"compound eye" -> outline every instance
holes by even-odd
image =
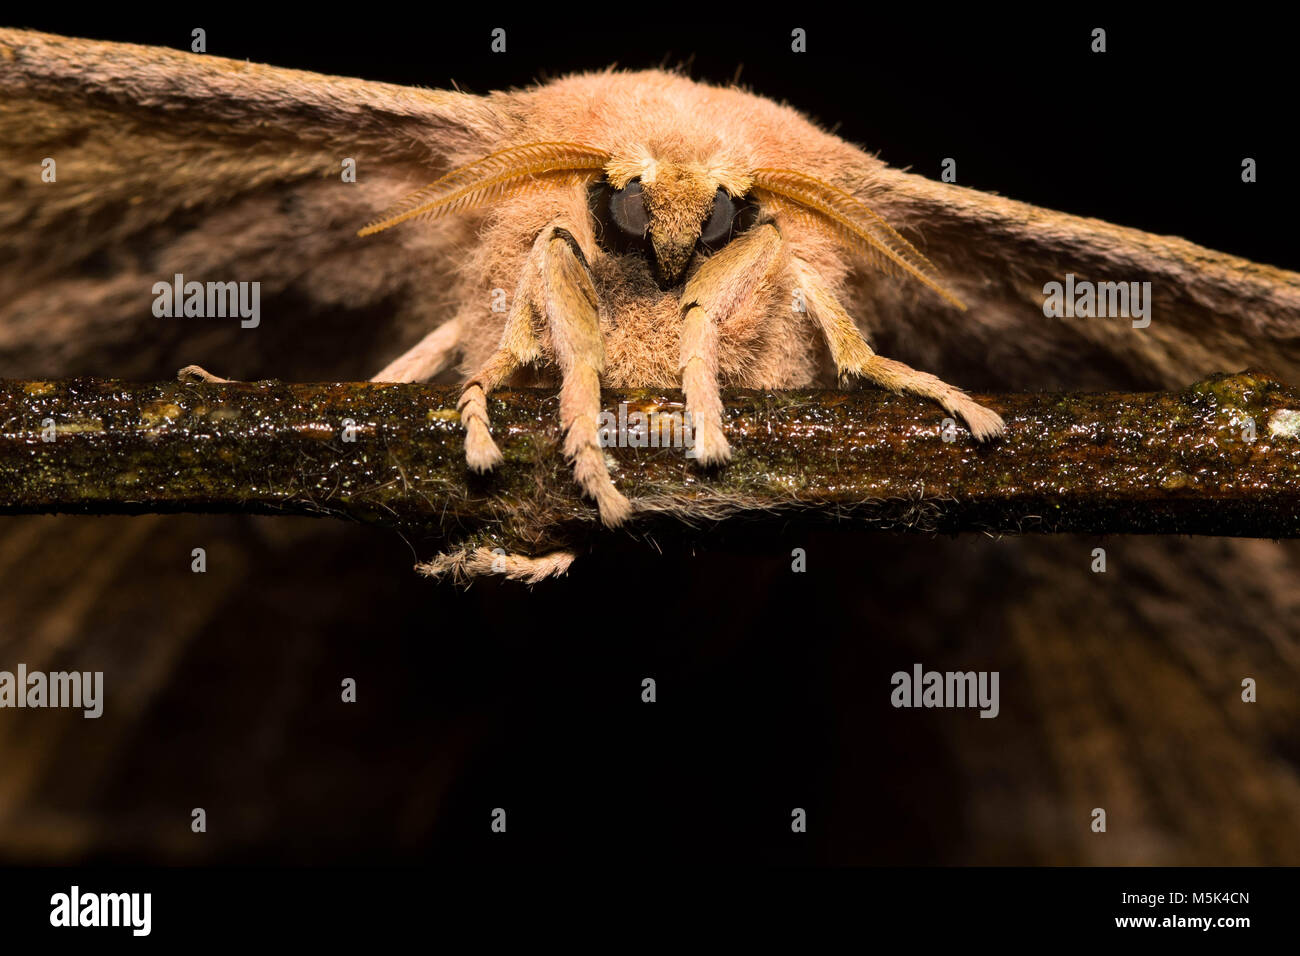
[[[649,217],[645,205],[645,200],[640,180],[633,180],[623,189],[610,191],[608,202],[609,220],[628,239],[642,239],[647,234],[649,226]]]
[[[719,248],[727,243],[731,237],[736,216],[739,208],[737,204],[724,189],[720,188],[716,191],[711,215],[703,225],[699,239],[700,243],[711,249]]]
[[[712,211],[700,232],[699,243],[711,252],[716,252],[738,235],[746,231],[758,221],[760,213],[759,208],[755,202],[745,197],[733,198],[724,189],[720,188],[716,192]]]

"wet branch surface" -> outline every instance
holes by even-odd
[[[726,468],[703,471],[678,447],[611,447],[615,482],[638,507],[631,533],[690,531],[722,521],[846,521],[879,528],[939,532],[1187,533],[1279,538],[1300,536],[1300,391],[1261,372],[1214,376],[1178,392],[1140,393],[1011,394],[977,397],[1005,416],[1007,437],[982,446],[929,402],[879,391],[728,392],[724,397],[733,461]],[[531,553],[612,533],[601,528],[593,505],[581,497],[562,458],[557,399],[551,390],[501,391],[489,400],[493,431],[507,462],[490,476],[474,475],[465,466],[455,387],[380,384],[152,383],[76,379],[44,382],[0,381],[0,514],[218,512],[337,516],[431,535],[455,544],[486,544]],[[671,438],[663,413],[683,414],[680,392],[607,389],[604,408],[659,413],[660,436]],[[650,437],[632,426],[625,444]]]

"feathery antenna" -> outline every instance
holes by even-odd
[[[754,172],[754,191],[797,216],[815,218],[821,224],[829,223],[841,238],[865,252],[872,263],[886,272],[913,277],[957,307],[966,310],[966,305],[940,283],[936,267],[921,253],[878,215],[850,194],[811,176],[789,169],[765,168]]]
[[[501,150],[453,171],[401,200],[381,217],[359,230],[358,236],[368,236],[416,217],[438,217],[468,209],[545,184],[565,183],[599,174],[610,160],[609,154],[601,150],[575,143],[561,142],[542,142],[516,146]]]

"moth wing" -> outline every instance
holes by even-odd
[[[1287,643],[1300,564],[1300,542],[1204,537],[1033,535],[1005,538],[976,561],[963,551],[918,547],[918,573],[932,575],[996,620],[987,630],[1010,638],[994,652],[1005,668],[1037,688],[1045,745],[1064,774],[1047,785],[1056,806],[1094,806],[1072,781],[1112,780],[1130,807],[1122,813],[1151,840],[1125,849],[1124,860],[1294,861],[1300,844],[1285,822],[1295,816],[1295,770],[1280,759],[1275,736],[1263,729],[1243,729],[1234,716],[1241,700],[1214,688],[1215,674],[1250,674],[1244,660],[1277,662],[1270,679],[1294,686],[1297,666],[1274,651]],[[862,272],[855,286],[861,317],[881,351],[965,387],[994,392],[1019,389],[1181,388],[1210,373],[1262,366],[1292,383],[1300,382],[1300,274],[1208,250],[1183,240],[1053,211],[887,169],[858,195],[934,263],[939,279],[969,307],[958,312],[917,282]],[[1140,329],[1124,318],[1045,316],[1043,286],[1071,275],[1083,281],[1151,281],[1150,324]],[[1030,838],[1039,859],[1101,862],[1106,851],[1050,825]],[[970,779],[980,779],[1001,761],[1008,779],[1032,780],[1042,757],[999,755],[953,739],[951,749],[980,765]],[[950,609],[914,598],[899,608],[897,628],[932,636],[951,628]],[[1103,600],[1087,565],[1099,542],[1125,563],[1123,573],[1109,575]],[[1218,832],[1198,832],[1191,814],[1164,817],[1150,809],[1166,798],[1198,806]],[[1239,754],[1250,796],[1224,779],[1221,762],[1204,756],[1212,752]],[[1185,731],[1190,712],[1208,717],[1198,728],[1196,753],[1168,746]],[[977,785],[967,797],[970,807],[988,801],[991,814],[1003,813],[1005,794],[990,797]],[[908,581],[892,551],[881,580]],[[1208,665],[1203,669],[1178,665],[1189,644]],[[1031,782],[1011,799],[1031,806],[1042,799]],[[1086,756],[1076,743],[1084,733],[1092,741],[1108,740]],[[1141,736],[1140,757],[1120,753]]]
[[[329,77],[188,53],[0,28],[0,375],[17,378],[88,376],[170,379],[183,364],[199,363],[226,377],[349,380],[367,377],[452,314],[443,279],[456,221],[358,239],[356,231],[398,198],[492,148],[503,121],[489,99]],[[264,764],[258,759],[213,762],[205,731],[191,738],[167,715],[177,695],[198,694],[204,726],[231,726],[236,741],[286,734],[295,719],[280,703],[307,700],[305,670],[336,637],[355,644],[357,594],[377,594],[416,559],[395,537],[375,542],[388,565],[358,557],[354,528],[323,522],[190,515],[129,517],[23,516],[0,521],[0,609],[8,654],[36,669],[104,671],[107,702],[94,734],[26,709],[0,729],[0,857],[38,861],[112,852],[195,855],[148,836],[168,832],[158,809],[90,800],[53,810],[68,794],[139,793],[132,755],[162,751],[195,755],[176,775],[153,761],[147,793],[167,792],[181,776],[256,816]],[[166,318],[153,315],[154,285],[181,275],[196,282],[259,282],[259,326],[242,329],[239,318]],[[256,660],[256,670],[288,693],[217,693],[210,661]],[[301,773],[325,756],[298,756],[302,741],[265,758]],[[457,766],[432,770],[429,805]],[[276,596],[314,591],[338,595],[307,603]],[[373,787],[385,771],[373,765],[354,777]],[[190,570],[195,548],[207,551],[206,572]],[[341,176],[347,159],[355,160],[356,182]],[[42,180],[45,159],[53,160],[53,182]],[[319,587],[329,578],[349,581],[349,587]],[[391,796],[399,785],[390,780],[377,786]]]
[[[1263,367],[1290,381],[1300,381],[1300,274],[1206,249],[1185,240],[1059,212],[898,171],[872,169],[870,188],[859,198],[906,235],[935,266],[942,282],[970,308],[965,313],[953,310],[917,283],[883,282],[865,273],[856,289],[866,306],[861,313],[881,350],[968,387],[989,390],[1037,388],[1177,388],[1213,372]],[[1145,316],[1137,316],[1137,300],[1129,299],[1130,317],[1057,317],[1044,314],[1048,283],[1065,283],[1067,274],[1079,281],[1123,283],[1114,296],[1133,292],[1132,283],[1150,283]]]
[[[380,210],[459,163],[490,150],[505,126],[499,99],[340,78],[152,47],[71,39],[4,28],[0,32],[0,133],[7,179],[0,197],[0,375],[30,377],[88,374],[144,378],[170,378],[181,365],[199,363],[228,378],[365,378],[453,313],[441,275],[463,222],[360,238],[355,233]],[[258,283],[258,325],[242,328],[240,318],[158,317],[153,305],[177,274],[187,282]]]

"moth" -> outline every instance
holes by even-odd
[[[463,314],[380,372],[379,379],[419,380],[444,369],[452,352],[487,338],[498,345],[470,377],[460,402],[469,467],[485,472],[504,460],[490,435],[485,397],[524,367],[539,362],[559,369],[565,447],[580,485],[598,503],[603,523],[616,527],[632,510],[609,477],[596,428],[602,381],[621,386],[681,386],[695,433],[696,459],[703,466],[725,463],[731,454],[722,426],[720,384],[776,389],[811,384],[818,377],[810,331],[820,332],[837,372],[933,399],[968,423],[975,438],[990,439],[1005,427],[998,415],[937,378],[875,354],[835,293],[845,274],[845,251],[855,249],[961,307],[917,249],[838,183],[847,177],[834,160],[811,166],[781,146],[784,136],[802,142],[820,135],[814,127],[742,91],[712,89],[668,73],[582,75],[544,88],[527,129],[547,141],[504,146],[420,190],[359,233],[364,237],[407,221],[495,203],[498,213],[481,234],[486,258],[466,282],[467,298],[505,271],[520,274],[503,330]],[[583,108],[571,116],[551,106],[565,101],[608,104],[594,117]]]
[[[616,154],[622,122],[658,124],[672,149],[681,132],[734,132],[747,170],[785,168],[819,179],[875,213],[933,265],[924,274],[967,307],[964,312],[914,274],[884,275],[825,215],[750,188],[725,200],[745,209],[727,246],[694,250],[680,287],[769,217],[790,256],[802,249],[862,336],[917,368],[980,391],[1181,387],[1207,373],[1261,365],[1295,382],[1300,366],[1300,275],[1166,237],[1045,209],[893,169],[758,95],[693,83],[676,74],[644,73],[631,102],[614,94],[614,72],[487,96],[397,87],[157,49],[0,29],[0,375],[23,378],[93,375],[157,380],[199,361],[241,378],[350,379],[434,368],[470,381],[498,351],[510,313],[492,310],[500,288],[512,309],[538,236],[563,214],[588,266],[606,353],[602,384],[623,384],[629,371],[681,381],[681,293],[661,295],[663,314],[617,352],[615,319],[632,311],[628,298],[598,295],[618,262],[627,266],[628,292],[660,297],[655,249],[608,250],[608,172],[536,173],[524,193],[496,187],[486,202],[358,237],[356,232],[420,188],[511,147],[561,141]],[[1294,695],[1276,694],[1254,716],[1231,691],[1242,674],[1259,677],[1261,689],[1295,687],[1296,542],[1138,536],[1110,539],[1112,573],[1087,571],[1094,540],[1079,536],[870,542],[846,548],[813,592],[844,626],[835,665],[851,677],[862,665],[864,622],[929,661],[945,647],[952,666],[971,666],[964,625],[977,613],[978,649],[1028,692],[997,721],[956,722],[930,764],[966,802],[970,820],[1026,820],[1018,844],[1002,824],[944,861],[1292,864],[1298,859]],[[254,640],[262,668],[288,686],[324,635],[340,648],[358,644],[352,607],[384,609],[398,587],[347,537],[319,524],[178,515],[126,519],[19,517],[0,527],[0,602],[8,659],[56,668],[110,654],[130,715],[117,744],[43,724],[29,736],[0,735],[6,785],[0,795],[0,845],[69,847],[149,847],[137,811],[116,811],[112,800],[56,817],[72,767],[90,794],[110,783],[135,794],[134,770],[158,753],[151,701],[178,678],[198,679],[214,660],[241,667]],[[734,352],[718,327],[719,388],[736,383],[723,370],[742,353],[748,381],[834,383],[837,370],[814,313],[795,311],[791,283],[761,280],[748,351]],[[763,624],[772,604],[747,597],[748,575],[772,574],[770,555],[736,557],[731,580],[687,580],[697,601],[679,605],[691,646]],[[161,320],[150,312],[152,284],[181,275],[197,281],[260,281],[262,321],[255,330],[230,320]],[[493,620],[577,620],[571,595],[437,591],[411,594],[423,621]],[[1066,279],[1152,282],[1151,324],[1045,317],[1043,286]],[[221,694],[237,703],[226,713],[294,744],[244,768],[245,790],[260,793],[262,771],[310,744],[290,731],[282,698]],[[433,751],[440,767],[465,752],[464,710],[391,737],[414,768]],[[375,766],[364,782],[430,807],[443,797],[441,773],[399,774]],[[646,643],[659,615],[590,616],[572,626]],[[180,557],[220,534],[236,540],[239,560],[215,561],[199,586]],[[852,719],[879,719],[855,680],[818,687]],[[1100,840],[1085,825],[1100,800],[1128,837]],[[563,384],[559,368],[542,360],[515,373],[514,382]],[[881,788],[874,774],[864,784],[841,778],[852,815]],[[456,648],[483,643],[481,627],[445,627],[438,642]],[[723,96],[744,111],[707,125],[695,112]],[[261,846],[286,823],[253,801]],[[249,600],[288,576],[299,600]],[[982,725],[1007,719],[1035,731],[990,738]],[[149,818],[154,833],[175,827],[171,806]],[[379,654],[416,633],[395,624]],[[602,582],[625,588],[629,573],[621,567]],[[684,561],[667,569],[685,579],[695,568]],[[550,333],[534,313],[539,348]]]
[[[730,456],[719,391],[726,387],[781,389],[860,380],[932,399],[984,441],[1004,430],[1000,415],[934,374],[877,354],[868,341],[889,331],[941,375],[954,355],[979,355],[1004,386],[1126,384],[1170,386],[1225,367],[1250,365],[1265,347],[1275,372],[1295,373],[1300,278],[1166,237],[1058,213],[895,170],[787,107],[740,88],[708,85],[669,71],[598,71],[484,96],[320,76],[203,55],[0,30],[0,126],[11,180],[2,205],[0,319],[9,374],[72,373],[59,356],[94,343],[103,369],[133,375],[179,353],[248,373],[286,374],[264,353],[253,357],[249,340],[284,342],[283,366],[407,383],[455,373],[465,385],[460,405],[469,468],[488,471],[503,460],[492,434],[486,396],[508,383],[555,386],[574,476],[610,527],[625,522],[633,508],[610,477],[596,428],[603,387],[681,387],[691,416],[699,465],[723,465]],[[171,276],[259,282],[264,311],[290,307],[299,331],[185,334],[150,317],[145,290]],[[1154,322],[1140,334],[1123,322],[1048,320],[1043,307],[1045,284],[1077,275],[1083,280],[1149,281]],[[309,323],[341,316],[371,322],[371,343],[311,365],[330,345]],[[76,324],[76,334],[60,342],[51,317]],[[41,178],[46,161],[58,163],[55,182]],[[188,364],[182,374],[215,378]]]

